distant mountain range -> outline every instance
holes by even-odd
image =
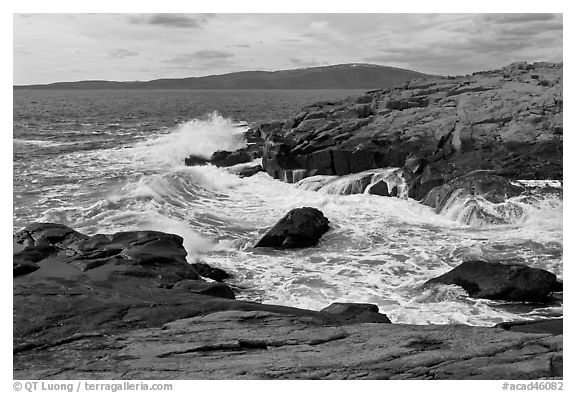
[[[217,75],[172,79],[160,79],[148,81],[120,82],[113,81],[93,80],[73,82],[61,82],[39,85],[14,86],[14,88],[39,89],[363,89],[390,88],[411,79],[431,76],[420,72],[391,67],[367,64],[344,64],[338,65],[277,71],[248,71]]]

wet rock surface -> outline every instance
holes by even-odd
[[[235,165],[252,161],[254,157],[250,153],[246,151],[241,149],[233,152],[229,151],[217,151],[213,153],[209,161],[214,165],[218,167],[227,167]]]
[[[448,272],[426,282],[425,286],[435,284],[458,285],[467,291],[471,297],[501,300],[535,302],[547,302],[551,300],[551,293],[563,291],[563,284],[557,280],[555,275],[547,271],[518,264],[508,264],[480,261],[467,261]]]

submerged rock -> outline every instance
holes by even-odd
[[[305,178],[299,181],[295,185],[297,188],[335,195],[368,194],[393,197],[407,198],[408,186],[408,181],[405,179],[410,176],[404,170],[397,168],[379,168],[342,176],[324,176],[320,175]]]
[[[331,181],[338,178],[337,176],[318,175],[307,177],[302,179],[295,183],[295,187],[305,190],[312,191],[317,191],[323,187]]]
[[[465,262],[445,274],[428,281],[423,285],[428,286],[434,284],[459,285],[472,297],[499,300],[537,302],[547,302],[551,300],[551,294],[562,290],[562,284],[553,273],[547,271],[518,264],[493,263],[476,260]]]
[[[321,211],[311,207],[304,207],[291,210],[261,238],[255,247],[272,247],[281,249],[309,247],[316,245],[322,235],[329,230],[329,220],[325,217]]]
[[[458,192],[460,197],[468,196],[479,196],[492,203],[503,203],[509,198],[520,195],[524,192],[525,188],[512,182],[508,179],[497,175],[489,171],[476,171],[456,178],[441,186],[436,187],[429,191],[421,203],[434,208],[439,212],[446,207],[451,198]]]
[[[478,227],[487,225],[516,223],[524,214],[524,209],[517,199],[509,199],[522,195],[526,192],[526,188],[490,171],[477,171],[454,179],[443,185],[434,188],[428,192],[420,203],[433,207],[437,213],[443,214],[461,223]]]
[[[352,174],[338,177],[330,181],[317,190],[319,192],[336,195],[341,195],[362,194],[371,183],[374,175],[374,171],[366,171],[355,174]]]

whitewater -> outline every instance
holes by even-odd
[[[491,225],[466,219],[466,200],[455,201],[439,213],[403,195],[397,198],[365,194],[339,195],[336,185],[324,190],[280,182],[262,172],[247,178],[238,178],[230,169],[207,166],[186,167],[183,159],[191,154],[209,157],[215,150],[234,150],[245,145],[242,135],[249,127],[248,123],[212,112],[179,123],[142,132],[141,128],[124,129],[121,122],[103,129],[114,138],[102,138],[102,133],[84,133],[81,138],[48,138],[47,134],[15,135],[14,144],[15,157],[32,153],[42,158],[33,162],[15,161],[14,231],[33,221],[62,223],[87,234],[135,230],[157,230],[183,236],[189,262],[205,262],[233,274],[229,282],[240,299],[319,310],[333,302],[356,302],[375,303],[394,323],[435,324],[462,323],[489,327],[498,322],[563,315],[561,301],[543,306],[468,298],[461,288],[454,286],[421,287],[425,281],[442,274],[466,260],[513,261],[548,270],[562,278],[562,198],[552,195],[529,202],[519,199],[506,201],[522,210],[509,224]],[[297,250],[254,249],[253,244],[290,209],[305,206],[318,207],[330,221],[331,229],[315,248]],[[562,186],[548,181],[547,185]]]

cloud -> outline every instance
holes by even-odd
[[[427,31],[426,35],[408,36],[405,40],[401,40],[396,31],[387,36],[382,36],[379,47],[374,46],[372,53],[364,52],[363,60],[430,73],[443,74],[448,73],[467,73],[475,71],[497,68],[518,60],[533,61],[557,61],[562,55],[562,15],[548,14],[483,14],[472,16],[472,18],[455,15],[454,20],[436,21]]]
[[[292,65],[299,67],[305,67],[318,66],[327,63],[322,63],[315,60],[306,60],[298,58],[290,58],[289,60]]]
[[[516,60],[537,61],[562,61],[563,14],[390,14],[386,13],[354,14],[220,14],[216,16],[203,14],[143,14],[33,14],[29,18],[16,13],[13,19],[15,68],[14,79],[16,83],[45,82],[68,79],[66,73],[49,72],[50,66],[62,63],[63,59],[80,69],[85,69],[84,79],[102,78],[116,80],[139,78],[209,74],[258,69],[274,70],[332,64],[371,62],[435,74],[458,74],[497,68]],[[144,65],[150,70],[137,70]]]
[[[131,57],[139,55],[139,53],[126,49],[117,49],[110,52],[109,55],[112,58],[119,59],[123,59],[127,57]]]
[[[132,17],[129,19],[130,23],[137,24],[144,24],[153,25],[171,28],[193,28],[197,29],[200,28],[211,19],[214,18],[214,14],[205,14],[193,16],[188,14],[181,14],[157,13],[159,14],[141,15]]]
[[[234,54],[230,52],[217,51],[209,50],[203,50],[195,52],[191,55],[198,59],[218,59],[234,57]]]
[[[169,63],[179,65],[185,65],[202,63],[207,61],[227,59],[236,56],[230,52],[217,51],[209,50],[202,50],[192,53],[183,53],[171,59],[165,60],[162,62]]]
[[[176,70],[180,71],[184,70],[188,72],[192,71],[201,72],[205,75],[211,75],[223,73],[228,72],[232,72],[237,71],[238,65],[234,62],[227,59],[215,59],[211,60],[207,60],[202,62],[188,61],[184,61],[176,63],[174,62],[170,62],[170,65],[166,66],[166,70]]]
[[[557,16],[553,14],[543,14],[529,13],[527,14],[488,14],[483,16],[483,20],[489,23],[502,24],[506,24],[513,23],[511,24],[521,23],[538,22],[554,20]]]

